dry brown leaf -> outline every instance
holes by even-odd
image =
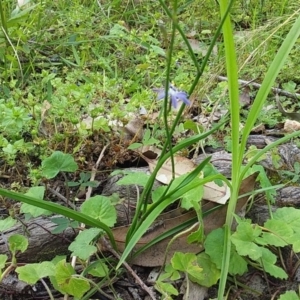
[[[226,184],[220,187],[213,182],[209,182],[204,185],[204,194],[203,199],[215,202],[221,204],[225,204],[228,199],[229,199],[230,195],[230,190]],[[188,173],[195,169],[196,164],[187,158],[178,156],[174,156],[175,178]],[[172,179],[172,164],[169,158],[164,164],[158,172],[156,178],[160,182],[164,184],[169,184]],[[157,164],[157,160],[152,160],[145,158],[149,166],[150,172],[153,172]]]
[[[51,104],[46,100],[45,100],[42,105],[41,110],[41,121],[39,125],[39,130],[43,135],[48,136],[52,131],[52,129],[53,125],[47,121],[46,117],[47,119],[48,112],[51,107]]]
[[[264,124],[260,124],[256,126],[251,129],[251,133],[263,133],[267,130],[266,129]]]
[[[219,186],[215,183],[213,182],[209,182],[204,185],[204,192],[203,199],[218,203],[219,204],[225,204],[230,197],[230,189],[224,182],[223,186]]]
[[[141,117],[137,116],[132,116],[131,120],[124,126],[124,129],[133,137],[135,137],[139,139],[142,139],[143,135],[143,129],[144,121]]]
[[[135,250],[137,250],[161,234],[169,230],[186,221],[196,217],[196,214],[193,210],[182,214],[182,210],[178,209],[161,215],[152,229],[144,235],[136,245]],[[167,246],[171,238],[162,241],[154,245],[150,248],[146,250],[140,255],[131,260],[132,263],[141,266],[145,266],[149,267],[160,266],[164,263],[164,257]],[[213,230],[222,227],[225,222],[227,209],[227,205],[221,205],[219,208],[208,214],[203,218],[204,226],[204,231],[206,235]],[[194,253],[198,253],[203,250],[203,246],[200,244],[188,244],[186,240],[189,233],[177,239],[173,242],[167,255],[167,262],[169,262],[174,253],[178,251],[185,253],[189,252]],[[117,244],[118,250],[122,252],[125,246],[125,239],[129,226],[124,226],[112,229]],[[245,179],[242,183],[239,194],[242,195],[251,192],[254,188],[256,178],[258,174],[255,173]],[[244,209],[248,200],[248,196],[239,199],[237,204],[235,213],[240,214]],[[208,201],[202,200],[202,208],[203,212],[207,212],[209,210],[218,206],[218,204]]]
[[[135,251],[139,249],[152,240],[163,233],[192,218],[196,217],[196,213],[192,211],[173,218],[163,220],[160,218],[139,241],[134,249]],[[171,239],[165,239],[145,251],[140,255],[130,261],[136,265],[145,266],[158,266],[162,265],[165,251],[170,240]],[[188,234],[187,234],[175,240],[171,247],[167,258],[169,260],[175,251],[190,252],[196,253],[201,251],[202,247],[198,245],[194,244],[187,244],[186,239]],[[118,250],[122,252],[125,247],[125,238],[128,230],[128,226],[124,226],[122,227],[114,228],[113,233],[117,244]]]
[[[300,123],[298,121],[292,120],[287,119],[284,124],[284,131],[288,133],[290,133],[300,130]]]
[[[239,101],[241,106],[242,107],[244,108],[249,106],[251,104],[250,89],[250,88],[246,86],[243,90],[239,97]]]
[[[176,178],[187,173],[192,171],[196,166],[192,161],[187,158],[178,156],[174,156],[174,164],[175,168],[174,173]],[[156,179],[160,182],[164,184],[169,184],[171,181],[173,177],[172,168],[172,163],[170,159],[163,164],[163,165],[157,174]],[[149,166],[150,172],[153,172],[157,164],[157,160],[147,160],[147,162]]]

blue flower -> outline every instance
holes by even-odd
[[[168,96],[169,94],[171,104],[176,110],[178,102],[179,101],[181,101],[187,105],[190,105],[190,102],[188,98],[188,94],[186,92],[178,90],[176,87],[170,84],[169,87]],[[159,91],[158,96],[158,100],[160,100],[164,98],[165,96],[165,90],[161,91]]]

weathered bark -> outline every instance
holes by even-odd
[[[14,234],[20,234],[26,236],[28,239],[28,249],[23,253],[19,253],[16,255],[18,263],[39,262],[53,259],[57,255],[67,254],[70,241],[74,240],[76,235],[76,231],[70,228],[66,229],[63,234],[53,234],[50,232],[58,226],[55,223],[51,222],[51,217],[38,217],[24,223],[24,225],[19,223],[3,233],[0,237],[0,254],[7,254],[11,258],[8,248],[7,241],[10,236]]]

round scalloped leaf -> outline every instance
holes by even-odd
[[[111,204],[111,202],[109,198],[104,196],[96,196],[90,198],[84,202],[81,206],[81,212],[87,215],[104,223],[108,226],[112,227],[115,224],[117,216],[115,207]]]

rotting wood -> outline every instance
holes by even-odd
[[[76,236],[76,231],[71,228],[67,228],[62,234],[52,234],[51,231],[57,227],[57,224],[51,222],[51,217],[37,217],[21,224],[19,223],[0,235],[0,253],[8,255],[10,260],[10,254],[8,250],[7,241],[10,236],[14,234],[21,234],[28,238],[28,249],[23,253],[16,254],[17,262],[22,263],[28,263],[30,262],[35,263],[53,259],[57,255],[67,254],[70,242],[73,241]]]

